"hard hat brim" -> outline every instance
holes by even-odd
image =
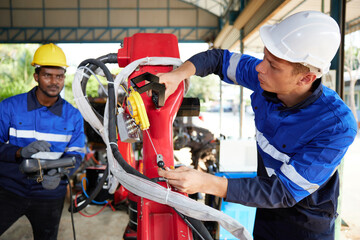
[[[31,62],[31,65],[35,67],[37,66],[41,66],[39,67],[44,66],[48,66],[61,67],[65,69],[66,68],[70,66],[67,65],[63,66],[63,65],[48,63],[46,65],[33,62]]]

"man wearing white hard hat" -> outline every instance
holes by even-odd
[[[160,81],[166,85],[166,97],[172,94],[182,80],[193,75],[205,76],[211,73],[218,74],[222,80],[230,84],[238,84],[253,90],[251,102],[255,115],[256,137],[258,153],[258,169],[256,178],[226,179],[183,167],[172,170],[158,170],[160,176],[167,178],[169,183],[181,191],[189,193],[203,192],[225,198],[226,201],[239,203],[248,206],[257,207],[255,225],[253,234],[255,239],[334,239],[334,223],[337,216],[337,201],[339,193],[339,179],[337,168],[357,133],[357,126],[351,111],[334,91],[322,85],[320,77],[329,71],[330,64],[340,45],[340,32],[337,23],[330,17],[320,12],[312,11],[304,11],[290,16],[276,25],[264,26],[260,29],[260,35],[265,47],[263,61],[247,55],[216,49],[197,54],[184,63],[180,68],[160,76]]]

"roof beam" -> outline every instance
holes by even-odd
[[[211,39],[218,31],[217,27],[197,27],[192,27],[84,27],[80,28],[72,27],[74,28],[64,27],[48,27],[44,28],[40,27],[33,27],[29,28],[23,27],[19,28],[13,27],[0,27],[0,43],[42,43],[52,41],[52,42],[73,43],[86,43],[101,42],[105,43],[122,41],[124,37],[128,37],[135,32],[154,33],[161,32],[172,33],[177,36],[179,42],[204,42],[198,39]]]
[[[253,33],[258,31],[262,25],[263,25],[272,18],[279,11],[288,4],[291,0],[267,0],[265,4],[260,8],[256,15],[260,17],[254,17],[249,21],[248,21],[244,27],[244,39],[242,40],[246,41],[248,37],[250,37]]]
[[[267,0],[251,0],[245,7],[244,9],[236,19],[233,24],[230,24],[228,20],[218,35],[214,42],[214,47],[216,48],[220,48],[224,42],[229,33],[234,29],[240,30],[256,13],[259,9],[266,1]]]

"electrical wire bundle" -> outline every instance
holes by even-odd
[[[117,95],[120,86],[127,86],[127,79],[134,70],[140,66],[147,65],[172,65],[176,67],[182,64],[181,60],[176,58],[153,57],[149,57],[137,60],[131,63],[127,66],[116,76],[115,80],[104,63],[117,63],[116,54],[109,54],[97,59],[89,59],[82,62],[79,66],[74,78],[73,87],[73,92],[75,101],[80,111],[84,118],[102,138],[107,147],[107,151],[108,167],[105,172],[98,185],[86,201],[91,202],[101,188],[100,184],[108,178],[110,185],[110,193],[115,191],[119,182],[128,190],[139,196],[162,204],[166,204],[174,208],[193,230],[198,233],[201,239],[211,239],[210,235],[206,230],[203,224],[197,220],[208,221],[216,221],[228,231],[236,237],[240,239],[252,239],[250,233],[239,223],[234,219],[222,212],[194,200],[182,194],[171,191],[171,188],[166,188],[152,181],[147,177],[143,175],[133,168],[124,160],[119,151],[116,141],[117,134],[116,127],[116,117]],[[108,82],[107,100],[103,117],[93,110],[86,96],[86,84],[91,75],[96,73],[105,75]],[[83,208],[83,204],[74,209]]]

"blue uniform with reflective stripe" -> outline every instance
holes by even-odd
[[[83,119],[79,111],[66,101],[60,97],[54,105],[50,107],[42,106],[37,100],[35,93],[37,86],[30,91],[30,92],[14,96],[6,99],[0,102],[0,186],[7,190],[24,197],[29,198],[46,198],[51,199],[60,198],[64,196],[66,192],[66,181],[62,180],[59,186],[53,190],[47,190],[42,187],[41,183],[38,183],[34,180],[28,179],[27,176],[19,171],[19,165],[22,159],[15,159],[15,153],[20,147],[24,147],[37,140],[45,140],[51,144],[50,152],[62,152],[62,157],[69,156],[76,156],[76,168],[71,170],[71,174],[75,171],[84,157],[85,137],[83,127]]]
[[[257,225],[257,220],[261,217],[266,218],[266,222],[274,222],[271,231],[275,231],[277,237],[268,235],[268,239],[276,238],[283,239],[279,233],[288,232],[283,229],[276,229],[275,222],[280,222],[279,227],[292,224],[315,233],[326,233],[323,239],[332,238],[333,223],[336,216],[337,200],[339,193],[339,178],[336,170],[349,146],[353,141],[357,133],[357,127],[356,122],[351,111],[334,91],[322,85],[320,79],[314,81],[312,89],[312,95],[302,102],[292,107],[285,107],[276,96],[276,94],[264,91],[260,86],[255,68],[261,61],[251,56],[232,53],[226,50],[211,50],[196,55],[188,60],[196,66],[196,75],[205,76],[211,73],[218,74],[222,80],[228,83],[241,85],[252,90],[251,102],[255,115],[256,136],[258,153],[258,172],[257,177],[250,179],[229,179],[226,200],[258,208],[254,234],[258,231],[263,231]],[[290,238],[288,234],[284,239],[291,239],[302,238],[317,239],[320,235],[312,237],[294,236]]]

